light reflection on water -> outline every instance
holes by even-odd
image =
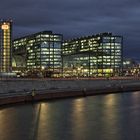
[[[62,100],[58,100],[47,102],[42,102],[34,104],[29,104],[9,107],[0,109],[0,140],[61,140],[139,140],[140,138],[140,92],[132,92],[134,93],[114,94],[104,95],[98,96],[94,96],[83,98],[68,99]]]

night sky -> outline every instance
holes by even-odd
[[[64,39],[69,39],[82,36],[90,35],[102,32],[111,32],[117,35],[122,35],[124,38],[124,54],[126,57],[130,57],[136,60],[140,61],[140,56],[139,58],[140,50],[140,0],[1,0],[0,7],[0,15],[1,19],[13,19],[13,34],[14,38],[45,30],[51,30],[55,33],[60,33],[64,35]]]

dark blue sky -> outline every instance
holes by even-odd
[[[13,19],[13,34],[14,38],[44,30],[51,30],[55,33],[59,33],[63,34],[65,39],[83,36],[90,35],[102,32],[111,32],[117,35],[123,35],[124,39],[124,52],[125,56],[134,58],[140,61],[140,56],[139,58],[140,50],[140,1],[138,0],[1,0],[0,9],[0,17],[3,19],[9,19],[9,18]]]

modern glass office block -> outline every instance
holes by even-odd
[[[58,34],[54,34],[50,31],[45,31],[41,32],[31,35],[18,39],[14,40],[13,45],[13,51],[15,55],[20,55],[24,56],[25,59],[26,57],[26,68],[29,70],[34,70],[43,71],[43,70],[51,74],[55,77],[59,76],[57,75],[61,73],[62,73],[62,62],[61,53],[62,39],[62,35]]]
[[[90,77],[100,77],[120,75],[122,74],[122,57],[123,51],[122,53],[123,47],[123,40],[122,36],[115,36],[111,34],[113,33],[101,33],[103,34],[99,34],[91,36],[70,40],[64,42],[62,48],[63,68],[63,75],[66,76],[71,76]]]

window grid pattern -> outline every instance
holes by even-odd
[[[84,76],[89,77],[89,76],[93,77],[98,76],[103,76],[101,77],[108,76],[121,75],[122,71],[122,48],[123,46],[122,41],[123,41],[121,36],[114,36],[110,33],[108,34],[101,34],[94,36],[87,37],[73,40],[67,41],[64,42],[62,47],[63,67],[63,71],[64,75],[69,76]]]
[[[41,32],[36,34],[28,36],[24,38],[14,40],[13,45],[14,46],[13,49],[14,54],[19,55],[23,55],[23,53],[25,58],[26,56],[26,67],[27,69],[38,70],[47,69],[45,70],[50,71],[54,73],[62,73],[62,62],[61,53],[62,39],[62,35],[58,34],[53,34],[50,32]]]

